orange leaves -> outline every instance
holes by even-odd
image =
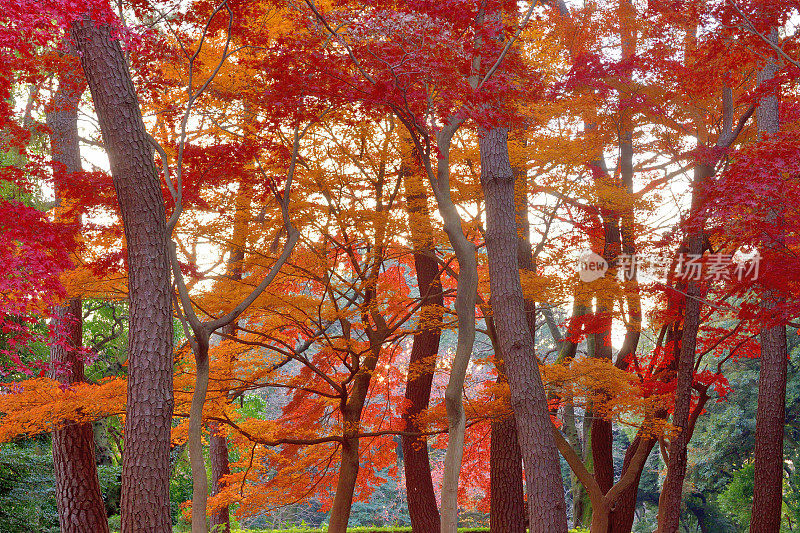
[[[573,360],[568,364],[555,364],[542,367],[543,379],[547,386],[564,398],[571,398],[574,404],[591,405],[594,410],[608,417],[613,417],[637,426],[644,420],[649,424],[656,409],[664,408],[669,395],[651,395],[645,398],[641,392],[640,382],[637,376],[616,368],[611,361],[597,358],[582,358]]]
[[[0,429],[0,442],[51,431],[69,423],[91,422],[108,416],[122,414],[125,408],[126,394],[126,380],[119,378],[106,378],[98,384],[80,383],[68,388],[56,381],[48,378],[38,378],[4,385],[0,398],[0,414],[2,422]]]

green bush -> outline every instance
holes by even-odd
[[[4,533],[56,533],[60,530],[55,499],[55,483],[49,438],[42,437],[20,442],[0,445],[0,530]]]

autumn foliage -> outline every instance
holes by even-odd
[[[201,418],[204,445],[221,436],[230,471],[214,482],[208,512],[231,508],[240,520],[313,499],[323,514],[341,503],[345,476],[352,476],[346,505],[368,501],[384,484],[405,482],[401,436],[408,436],[406,389],[413,338],[426,330],[442,333],[432,366],[431,403],[414,417],[415,436],[429,439],[434,490],[440,490],[449,421],[445,394],[456,350],[460,262],[446,205],[451,201],[464,239],[477,250],[477,335],[463,388],[467,430],[458,493],[460,509],[489,513],[491,422],[511,418],[520,407],[507,381],[492,305],[487,208],[479,143],[494,128],[505,128],[516,193],[516,233],[529,247],[519,277],[528,312],[534,304],[535,353],[559,449],[572,468],[572,520],[588,527],[592,519],[577,500],[591,502],[598,531],[630,531],[639,480],[650,452],[689,439],[710,401],[726,401],[731,364],[763,354],[758,335],[768,328],[798,326],[798,185],[800,44],[791,30],[799,4],[785,1],[594,2],[578,6],[558,0],[534,5],[495,1],[245,2],[122,2],[119,14],[104,3],[17,0],[3,4],[9,21],[0,25],[0,124],[3,151],[0,178],[0,442],[13,441],[77,424],[125,416],[126,370],[70,386],[50,378],[62,372],[42,357],[43,347],[66,342],[49,310],[71,297],[119,303],[129,297],[126,260],[138,242],[128,242],[97,127],[79,122],[86,172],[69,173],[52,161],[43,139],[52,132],[43,117],[54,109],[55,80],[72,78],[82,114],[94,113],[66,29],[85,16],[108,26],[124,45],[163,196],[172,245],[175,337],[172,448],[178,450],[191,439],[189,412],[203,361],[198,323],[216,324],[207,347],[208,387]],[[422,253],[437,265],[443,306],[426,304],[414,266]],[[575,264],[589,250],[609,267],[596,279],[583,279]],[[611,456],[613,428],[629,436],[622,471]],[[762,111],[777,97],[779,131],[764,133]],[[81,354],[89,368],[108,354],[86,339]],[[670,531],[668,511],[659,512],[660,531]],[[759,74],[769,61],[776,67],[769,80]]]

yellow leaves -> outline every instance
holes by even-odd
[[[551,290],[554,285],[551,280],[544,276],[536,274],[526,270],[521,270],[520,275],[524,298],[535,301],[553,301]]]
[[[80,383],[67,388],[57,381],[47,378],[39,378],[6,384],[0,394],[0,416],[2,420],[0,427],[0,442],[5,442],[24,436],[48,432],[70,423],[91,422],[108,416],[121,414],[125,411],[126,393],[126,380],[113,377],[104,379],[98,384]]]
[[[642,393],[639,380],[636,375],[617,368],[610,360],[592,358],[575,359],[568,364],[554,364],[541,367],[545,384],[549,389],[563,398],[571,398],[575,404],[583,403],[604,416],[617,418],[635,425],[645,424],[652,431],[664,431],[667,426],[662,422],[660,427],[654,419],[654,412],[667,406],[667,397],[654,395],[645,398]]]

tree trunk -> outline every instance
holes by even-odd
[[[109,531],[108,522],[99,482],[95,459],[92,423],[69,424],[60,429],[54,430],[52,438],[54,467],[56,482],[56,498],[60,526],[62,533],[105,533]],[[53,321],[65,337],[62,345],[54,345],[51,349],[51,361],[56,364],[54,378],[66,384],[84,382],[83,362],[78,352],[81,342],[82,332],[81,321],[82,317],[81,300],[73,297],[63,305],[53,308]]]
[[[685,316],[680,348],[680,357],[678,362],[675,401],[672,424],[677,427],[678,433],[670,442],[668,467],[659,502],[658,519],[658,533],[676,533],[679,527],[683,484],[686,473],[687,449],[690,438],[689,423],[697,336],[700,322],[700,298],[702,294],[699,282],[689,281],[685,303]],[[693,231],[688,237],[688,254],[701,255],[703,250],[703,231]],[[697,171],[700,177],[711,175],[711,169],[702,165]],[[694,201],[696,207],[698,201],[696,189]],[[698,211],[693,208],[693,214]]]
[[[632,530],[635,514],[639,484],[643,470],[644,463],[641,468],[636,474],[635,481],[628,487],[620,493],[610,517],[610,533],[628,533]],[[626,451],[622,469],[621,475],[625,475],[639,446],[646,446],[648,457],[656,441],[648,438],[643,439],[640,432],[635,438]]]
[[[405,396],[407,408],[403,413],[406,431],[419,432],[421,428],[417,421],[419,414],[428,408],[441,333],[443,302],[443,296],[438,265],[434,253],[433,234],[424,186],[419,175],[413,172],[416,167],[414,153],[403,153],[403,175],[412,244],[414,249],[415,271],[422,304],[419,313],[419,330],[414,336],[411,350]],[[409,513],[414,531],[438,531],[441,526],[432,480],[427,441],[426,437],[414,437],[403,435],[401,439]]]
[[[786,328],[784,324],[765,326],[760,332],[761,350],[754,456],[755,475],[750,533],[778,533],[780,528],[783,498],[783,450],[787,369],[788,362]],[[779,103],[776,95],[770,95],[762,100],[757,111],[758,129],[761,134],[775,134],[779,129]],[[781,298],[779,291],[769,291],[762,298],[762,306],[766,312],[772,309]],[[761,71],[758,78],[760,84],[772,78],[780,67],[771,60]],[[780,214],[773,211],[768,221],[774,223],[779,222]],[[777,32],[773,28],[771,38],[777,44]],[[777,243],[769,243],[766,248],[781,248]]]
[[[508,416],[492,420],[491,427],[490,458],[490,531],[500,533],[526,533],[526,524],[522,461],[516,426],[512,412]],[[523,164],[514,166],[516,221],[518,233],[517,251],[520,268],[531,272],[535,271],[529,237],[529,227],[527,207],[527,178]],[[498,342],[492,319],[488,316],[487,321],[494,350],[498,374],[497,384],[507,384],[503,355]],[[525,311],[529,329],[535,333],[535,303],[526,299]]]
[[[345,436],[341,448],[341,460],[335,496],[331,510],[331,516],[328,528],[328,533],[346,533],[351,511],[353,497],[359,469],[359,436],[350,434]]]
[[[342,426],[341,461],[335,496],[332,505],[328,533],[346,533],[359,469],[359,438],[361,417],[366,400],[371,377],[377,366],[381,347],[386,337],[384,329],[379,332],[368,327],[366,333],[370,343],[370,349],[353,380],[353,386],[349,397],[345,394],[341,400]],[[365,299],[364,305],[369,306],[373,296],[369,295]],[[382,238],[376,238],[376,242],[382,242]],[[377,275],[377,268],[372,272]]]
[[[65,533],[108,533],[108,522],[98,478],[93,428],[91,423],[68,424],[53,431],[52,439],[54,470],[56,485],[56,499],[61,531]],[[47,114],[47,124],[50,129],[51,155],[53,161],[59,168],[55,169],[55,192],[57,203],[65,202],[58,172],[73,173],[82,171],[81,167],[77,121],[77,108],[85,86],[77,65],[60,77],[52,111]],[[85,381],[84,366],[79,350],[82,345],[82,303],[80,298],[70,298],[61,305],[52,308],[52,326],[59,342],[51,347],[52,378],[68,385]],[[69,55],[77,62],[73,52]],[[66,206],[60,204],[58,212]]]
[[[495,533],[526,533],[525,523],[522,460],[514,417],[512,413],[507,416],[492,421],[491,426],[490,461],[490,532]],[[494,339],[495,356],[498,361],[498,383],[507,383],[504,371],[502,353]]]
[[[511,393],[511,401],[518,432],[518,438],[524,463],[531,533],[567,533],[566,511],[558,454],[553,436],[544,387],[539,372],[534,343],[525,314],[525,306],[519,274],[517,231],[514,200],[514,177],[508,155],[507,132],[506,128],[494,128],[480,136],[481,170],[481,181],[485,197],[487,222],[486,245],[488,253],[492,309],[499,342],[505,361]]]
[[[465,416],[462,391],[475,340],[475,309],[477,301],[477,268],[476,247],[464,233],[461,218],[452,199],[450,187],[449,155],[452,138],[463,120],[451,117],[445,126],[437,132],[437,166],[434,174],[430,159],[426,158],[423,162],[433,190],[449,241],[455,253],[459,267],[456,296],[454,305],[458,320],[458,333],[456,349],[445,394],[445,403],[448,420],[448,442],[444,463],[441,496],[441,533],[456,533],[458,520],[457,514],[458,508],[457,498],[465,435]]]
[[[221,478],[230,474],[227,439],[225,434],[219,426],[219,424],[214,423],[209,425],[210,437],[210,458],[212,474],[212,494],[217,494],[224,486],[222,483]],[[211,529],[213,533],[230,533],[230,514],[228,506],[221,507],[211,514]]]
[[[172,306],[164,202],[153,159],[153,150],[148,141],[137,98],[124,55],[109,26],[96,24],[88,18],[73,24],[71,28],[98,116],[105,148],[108,154],[126,237],[130,310],[129,335],[128,387],[122,484],[122,532],[170,533],[171,529],[169,498],[169,468],[170,434],[173,404]]]
[[[195,353],[196,369],[196,380],[190,408],[187,443],[193,482],[192,511],[191,519],[192,525],[192,533],[204,533],[208,532],[207,517],[208,481],[205,461],[203,452],[202,429],[202,413],[207,394],[209,382],[209,336],[207,330],[201,328],[193,332],[197,346]]]
[[[341,460],[335,496],[332,505],[328,533],[346,533],[360,464],[359,459],[359,442],[360,422],[371,375],[376,366],[380,347],[380,340],[376,344],[372,338],[373,354],[366,359],[363,368],[355,378],[352,392],[349,398],[344,400],[341,408],[342,416],[342,429]]]

